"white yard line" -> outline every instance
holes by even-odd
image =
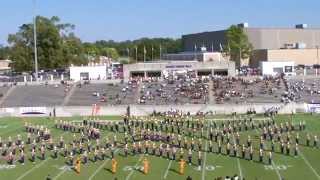
[[[279,170],[278,170],[276,165],[275,165],[274,161],[272,161],[272,165],[276,172],[279,179],[280,180],[282,180],[281,174],[280,174]]]
[[[19,180],[20,180],[29,174],[33,171],[41,166],[47,161],[49,160],[49,158],[43,161],[39,164],[30,169],[23,174],[16,179]]]
[[[273,160],[272,161],[272,165],[274,169],[275,170],[277,175],[279,179],[279,180],[283,180],[282,179],[281,175],[278,169]],[[255,127],[255,131],[259,134],[260,133]]]
[[[238,157],[236,157],[237,161],[238,168],[240,175],[240,179],[244,178],[243,177],[242,169],[241,166],[240,161]]]
[[[133,174],[135,170],[133,168],[132,171],[127,175],[126,180],[129,180],[130,178]],[[143,157],[144,156],[141,156],[138,161],[135,165],[134,167],[135,167],[139,164]]]
[[[54,180],[58,178],[63,174],[65,174],[63,173],[67,171],[67,168],[64,168],[63,170],[54,177],[52,179]]]
[[[92,180],[93,177],[96,176],[97,173],[105,166],[107,162],[109,162],[110,159],[109,159],[107,160],[103,163],[103,164],[99,166],[97,170],[89,177],[89,180]]]
[[[99,166],[97,170],[89,177],[89,180],[92,180],[93,177],[96,176],[96,175],[106,164],[107,163],[111,160],[109,159],[107,160],[103,163],[103,164]],[[117,153],[117,151],[120,149],[118,149],[114,152]]]
[[[209,126],[207,126],[206,141],[205,148],[204,157],[202,171],[202,180],[205,180],[205,175],[206,163],[207,153],[208,145],[208,141],[207,137],[208,139],[209,130]]]
[[[319,180],[320,178],[320,176],[319,175],[309,162],[304,155],[300,150],[298,150],[300,155],[309,168],[310,168],[317,177]]]
[[[238,157],[236,157],[237,161],[238,171],[239,171],[240,179],[244,178],[243,177],[243,174],[240,161]],[[235,140],[234,133],[233,135],[233,139],[234,143],[236,143]]]
[[[171,168],[172,160],[170,160],[170,161],[167,168],[163,177],[163,179],[166,179],[169,172],[170,166]]]

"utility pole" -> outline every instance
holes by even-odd
[[[316,72],[316,76],[318,76],[319,62],[319,46],[318,45],[316,46],[317,52],[317,61]]]
[[[34,54],[35,68],[35,72],[36,80],[38,83],[38,66],[37,51],[37,38],[36,31],[37,33],[36,28],[36,0],[33,0],[34,16],[33,20],[34,28],[34,33],[33,31],[34,37]]]

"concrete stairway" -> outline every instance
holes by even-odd
[[[77,87],[77,83],[74,83],[71,88],[71,89],[65,97],[62,104],[60,105],[64,106],[67,105],[70,99]]]
[[[0,100],[0,106],[2,106],[4,102],[8,97],[14,90],[15,88],[16,90],[16,86],[11,86],[11,87],[4,95]]]

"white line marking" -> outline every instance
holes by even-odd
[[[243,174],[241,166],[240,161],[238,157],[236,157],[237,161],[238,170],[240,175],[240,179],[244,178],[243,177]],[[235,138],[233,133],[232,136],[233,134],[233,138],[234,144],[236,143]],[[236,153],[237,155],[237,152]]]
[[[272,161],[272,165],[275,170],[277,175],[279,179],[279,180],[283,180],[282,179],[281,175],[278,169],[273,160]],[[258,129],[256,127],[255,130],[258,134],[260,133]]]
[[[63,173],[67,171],[67,168],[64,168],[61,172],[56,175],[53,179],[54,180],[61,176]]]
[[[128,175],[126,178],[126,180],[129,180],[133,173],[134,173],[134,168]],[[143,156],[141,156],[138,161],[135,165],[134,167],[137,166],[142,159]]]
[[[102,164],[100,165],[96,171],[94,171],[94,172],[89,178],[89,180],[92,180],[93,177],[96,176],[96,175],[106,164],[107,163],[111,160],[109,159],[107,160]]]
[[[208,145],[208,141],[207,137],[208,139],[209,130],[209,126],[207,126],[207,130],[206,141],[205,148],[204,157],[202,171],[202,180],[205,180],[205,175],[206,163],[207,153]]]
[[[272,165],[276,172],[279,179],[279,180],[283,180],[282,179],[281,175],[277,167],[274,162],[275,161],[272,161]]]
[[[109,159],[107,160],[103,163],[103,164],[99,166],[97,170],[89,177],[89,180],[93,180],[91,179],[103,168],[106,164],[107,163],[111,160]],[[114,152],[117,153],[117,151],[120,149],[118,149]]]
[[[48,157],[47,159],[43,161],[39,164],[30,169],[19,177],[18,176],[17,180],[20,180],[29,174],[33,171],[41,166],[47,161],[50,159]]]
[[[320,178],[320,177],[318,173],[316,171],[311,165],[307,159],[305,157],[303,153],[299,150],[298,151],[304,161],[313,172],[317,177],[319,180]]]
[[[171,168],[172,160],[170,160],[170,161],[164,175],[163,179],[166,179],[169,172],[170,166]]]

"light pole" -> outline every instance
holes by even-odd
[[[239,47],[239,65],[241,68],[242,64],[242,56],[241,47]]]
[[[317,64],[319,64],[319,46],[318,45],[316,46],[317,52]]]
[[[135,54],[136,64],[138,61],[138,48],[139,47],[135,46]]]
[[[33,19],[34,29],[33,36],[34,34],[34,54],[35,68],[35,72],[36,80],[38,83],[38,66],[37,51],[37,37],[36,32],[37,34],[36,27],[36,0],[33,0],[34,15]]]
[[[316,48],[317,50],[316,54],[317,52],[317,59],[316,72],[316,76],[318,76],[319,60],[319,47],[317,44]]]

